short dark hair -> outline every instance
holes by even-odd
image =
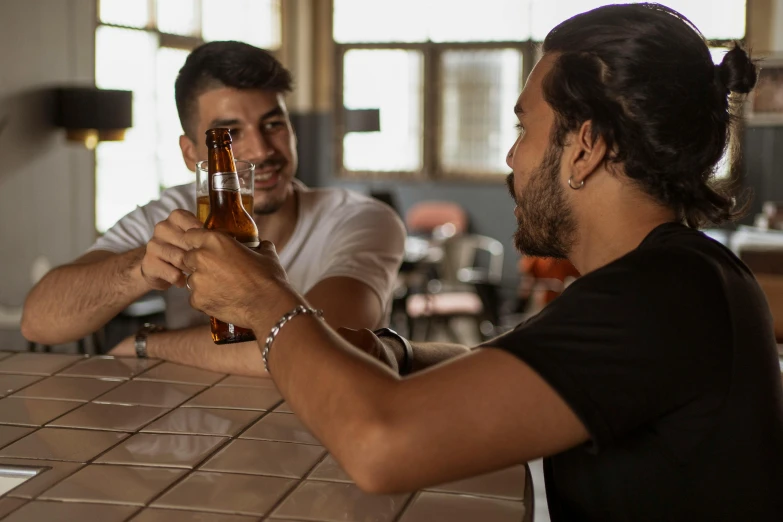
[[[625,173],[646,193],[677,212],[680,219],[692,227],[721,223],[739,216],[747,205],[737,205],[734,195],[738,187],[737,179],[715,180],[715,167],[729,143],[738,117],[741,99],[756,83],[757,69],[747,53],[736,42],[718,66],[714,65],[704,37],[688,19],[670,8],[653,3],[602,6],[567,20],[550,31],[543,44],[543,53],[557,53],[556,63],[543,82],[544,98],[557,114],[553,134],[556,144],[562,146],[568,133],[576,130],[589,119],[592,123],[593,139],[602,136],[611,154],[607,162],[623,163]]]
[[[195,139],[197,98],[206,91],[221,87],[230,87],[240,89],[258,89],[284,93],[291,91],[293,82],[291,73],[273,56],[269,52],[245,43],[233,41],[215,41],[201,45],[190,53],[175,82],[175,96],[178,113],[183,130],[191,139]]]

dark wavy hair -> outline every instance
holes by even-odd
[[[191,139],[195,139],[196,125],[197,100],[200,95],[209,90],[221,87],[230,87],[240,89],[259,89],[282,93],[291,92],[293,82],[291,73],[273,56],[269,52],[245,43],[233,41],[216,41],[201,45],[190,53],[175,82],[175,97],[179,117],[183,130]]]
[[[729,144],[737,123],[742,95],[751,91],[757,81],[757,67],[737,42],[718,66],[714,65],[705,38],[688,19],[670,8],[653,3],[602,6],[567,20],[548,33],[543,45],[543,53],[557,53],[555,64],[543,83],[544,97],[556,114],[554,142],[561,147],[568,133],[576,130],[589,119],[592,123],[593,139],[602,136],[610,153],[609,162],[623,165],[625,174],[646,193],[678,213],[679,218],[693,228],[738,218],[748,205],[737,204],[735,194],[739,188],[738,179],[714,179],[715,167]]]

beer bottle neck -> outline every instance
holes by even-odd
[[[239,180],[234,161],[230,144],[222,145],[215,145],[210,148],[208,159],[209,185],[209,192],[211,209],[222,208],[228,205],[241,207],[241,198],[239,188]]]
[[[208,172],[236,172],[232,149],[230,144],[222,145],[223,146],[215,144],[210,148],[208,156]]]

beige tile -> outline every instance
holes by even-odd
[[[52,486],[81,468],[84,464],[71,462],[26,459],[2,458],[0,461],[0,465],[40,468],[43,468],[42,471],[32,478],[8,493],[8,497],[16,497],[30,499],[36,497],[42,492],[47,490]]]
[[[518,465],[503,470],[482,475],[430,488],[429,490],[446,492],[472,494],[482,496],[489,496],[521,501],[524,497],[525,483],[525,465]]]
[[[14,511],[26,503],[27,503],[27,500],[18,498],[9,498],[8,497],[0,499],[0,518],[4,517],[13,511]]]
[[[280,476],[292,478],[300,478],[309,471],[324,454],[326,450],[319,446],[305,445],[267,441],[245,440],[240,439],[231,442],[201,467],[202,470]]]
[[[222,437],[194,435],[152,434],[145,433],[132,436],[96,460],[100,463],[123,464],[133,464],[143,466],[157,466],[187,468],[193,468],[205,458],[227,439]]]
[[[211,385],[225,377],[225,374],[217,373],[191,367],[176,364],[168,362],[164,362],[152,368],[136,378],[138,380],[158,381],[189,384]]]
[[[33,399],[8,397],[0,400],[0,422],[6,424],[15,424],[29,426],[41,426],[52,420],[77,407],[81,404],[77,402],[42,399]]]
[[[53,374],[77,361],[84,359],[86,356],[78,355],[54,354],[19,353],[0,361],[0,373],[20,374],[43,375],[47,376]]]
[[[137,404],[151,406],[167,407],[171,408],[177,406],[192,397],[205,388],[201,386],[147,381],[138,381],[134,380],[123,384],[97,399],[95,402],[106,403]]]
[[[54,376],[45,379],[14,393],[12,397],[18,397],[76,401],[87,402],[99,396],[122,383],[122,380],[111,380],[103,378],[78,378]]]
[[[276,390],[262,389],[252,389],[245,387],[234,387],[224,386],[210,388],[197,396],[184,405],[186,407],[206,407],[236,409],[245,409],[266,411],[271,409],[283,399]]]
[[[153,507],[165,507],[180,508],[198,511],[209,511],[251,515],[262,515],[272,508],[275,504],[294,484],[292,480],[274,477],[200,472],[194,472],[153,503]]]
[[[248,410],[240,410],[196,408],[178,408],[159,419],[143,429],[141,432],[183,433],[211,435],[234,436],[258,418],[263,412]]]
[[[134,432],[170,410],[166,408],[138,405],[116,404],[87,403],[50,423],[48,426]]]
[[[34,427],[6,426],[4,425],[0,427],[0,447],[4,447],[28,434],[33,431]]]
[[[277,413],[286,413],[290,414],[293,413],[289,406],[286,402],[282,402],[274,411]]]
[[[31,459],[60,460],[80,462],[86,462],[113,446],[128,436],[123,433],[100,431],[67,429],[46,427],[36,431],[0,450],[0,457],[14,457]]]
[[[19,352],[13,352],[4,351],[0,352],[0,360],[3,360]]]
[[[258,421],[246,431],[242,433],[241,438],[279,441],[295,442],[307,444],[320,444],[320,442],[313,436],[296,416],[283,413],[275,413],[274,412],[266,415]]]
[[[60,522],[83,522],[87,520],[94,520],[102,522],[121,522],[125,520],[139,508],[132,506],[81,503],[68,503],[36,500],[28,503],[3,520],[7,522],[55,521]]]
[[[273,513],[276,518],[300,518],[309,520],[351,522],[370,520],[377,522],[392,521],[401,510],[410,495],[375,495],[364,493],[352,484],[332,482],[316,482],[306,481],[297,487],[295,491],[289,495]],[[490,519],[475,519],[479,520],[492,520]]]
[[[476,521],[511,522],[520,522],[524,515],[524,507],[521,502],[489,498],[431,492],[422,492],[411,504],[400,519],[400,522],[472,522]]]
[[[41,380],[43,377],[39,376],[21,375],[5,375],[3,373],[0,377],[0,397],[3,397]]]
[[[79,501],[116,504],[127,504],[143,506],[168,487],[185,473],[186,470],[166,468],[150,468],[126,466],[98,465],[94,464],[85,467],[65,479],[39,497],[44,500]]]
[[[347,482],[352,483],[353,481],[337,462],[332,455],[327,455],[325,459],[317,465],[313,472],[308,478],[320,480],[340,482]]]
[[[132,519],[132,522],[256,522],[262,520],[258,517],[254,516],[233,515],[229,514],[200,512],[169,509],[148,508]]]
[[[276,386],[271,378],[249,377],[243,376],[230,375],[215,385],[217,386],[226,386],[249,387],[253,387],[265,389],[277,390]]]
[[[125,358],[126,357],[117,358],[110,356],[95,356],[80,362],[61,372],[59,375],[69,376],[114,378],[127,380],[153,367],[162,361],[151,359]]]

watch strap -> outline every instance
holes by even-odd
[[[150,323],[145,323],[136,333],[134,345],[137,358],[148,358],[147,349],[147,340],[150,333],[154,333],[164,331],[164,327]]]

